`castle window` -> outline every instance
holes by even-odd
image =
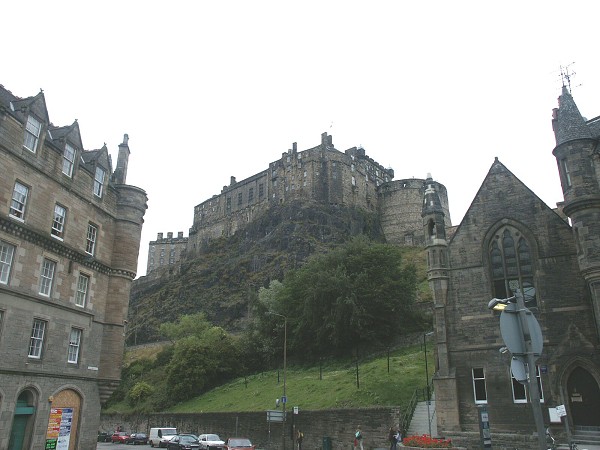
[[[259,199],[263,198],[264,194],[264,184],[260,183],[258,187],[259,187]]]
[[[567,159],[565,158],[560,160],[560,166],[565,188],[568,188],[572,186],[572,185],[569,168],[567,163]]]
[[[9,214],[14,217],[23,220],[28,196],[29,188],[26,186],[18,182],[15,182]]]
[[[231,212],[231,197],[227,197],[226,202],[226,212]]]
[[[61,239],[63,238],[66,215],[67,210],[62,206],[58,204],[55,204],[53,221],[51,229],[51,235]]]
[[[238,198],[237,202],[238,206],[242,206],[242,202],[243,198],[242,197],[242,193],[240,193],[242,192],[238,193]]]
[[[253,200],[254,193],[254,189],[253,188],[249,188],[248,197],[248,203],[250,204]]]
[[[511,376],[513,399],[514,403],[527,403],[527,393],[524,385],[517,381],[512,374],[511,370]],[[540,375],[539,366],[536,366],[536,377],[538,385],[538,389],[540,394],[540,401],[544,403],[544,398],[543,393],[541,376]]]
[[[41,122],[34,117],[30,115],[27,120],[24,137],[24,146],[29,150],[35,154],[37,146],[39,140],[39,136],[41,131]]]
[[[354,172],[355,170],[355,165],[353,164],[351,164],[351,171]]]
[[[75,157],[75,149],[71,145],[67,143],[64,150],[63,155],[63,161],[62,172],[69,177],[71,177],[73,172],[74,163]]]
[[[351,180],[352,186],[356,186],[356,180],[354,176],[353,175]]]
[[[487,404],[487,395],[485,379],[485,372],[483,368],[472,368],[472,375],[474,394],[474,399],[476,404]]]
[[[507,298],[521,292],[526,306],[531,307],[537,306],[533,276],[533,263],[529,244],[516,229],[507,226],[498,230],[490,245],[489,253],[494,297],[499,298]]]
[[[104,180],[105,176],[105,171],[101,167],[97,166],[95,171],[94,184],[94,189],[93,191],[96,196],[101,198],[103,193]]]

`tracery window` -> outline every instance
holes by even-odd
[[[489,253],[494,297],[502,299],[510,297],[521,292],[526,306],[531,307],[537,306],[534,282],[533,260],[529,244],[518,230],[509,226],[505,226],[496,233],[490,244]]]

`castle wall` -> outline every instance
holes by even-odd
[[[229,185],[223,187],[221,193],[197,205],[194,209],[194,221],[190,231],[188,250],[191,254],[199,252],[208,241],[223,236],[231,236],[272,205],[299,199],[334,205],[351,205],[375,212],[379,205],[378,194],[380,187],[393,179],[393,170],[385,168],[367,156],[363,148],[351,148],[342,153],[333,147],[332,137],[324,133],[320,145],[313,148],[298,152],[295,143],[292,149],[282,154],[280,159],[270,163],[268,169],[239,182],[232,177]],[[417,221],[420,224],[420,214]]]
[[[388,242],[400,245],[410,245],[421,246],[425,244],[422,228],[422,221],[421,217],[424,194],[427,186],[424,179],[411,178],[392,181],[381,186],[379,190],[379,208],[383,230]],[[432,182],[439,196],[445,215],[445,226],[450,228],[451,222],[447,191],[444,185],[437,182]]]

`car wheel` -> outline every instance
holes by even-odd
[[[154,446],[154,444],[152,440],[151,439],[150,444],[151,448],[155,447]]]

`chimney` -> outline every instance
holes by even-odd
[[[162,240],[163,238],[163,234],[164,233],[160,232],[157,235],[157,240]]]
[[[168,232],[167,235],[167,239],[172,239],[173,235],[173,232]]]
[[[126,180],[128,164],[128,160],[130,153],[128,142],[128,134],[124,134],[123,142],[119,146],[118,156],[116,168],[114,174],[114,179],[117,184],[125,184]]]
[[[179,231],[181,232],[178,232],[178,237],[179,239],[183,238],[183,231]]]

